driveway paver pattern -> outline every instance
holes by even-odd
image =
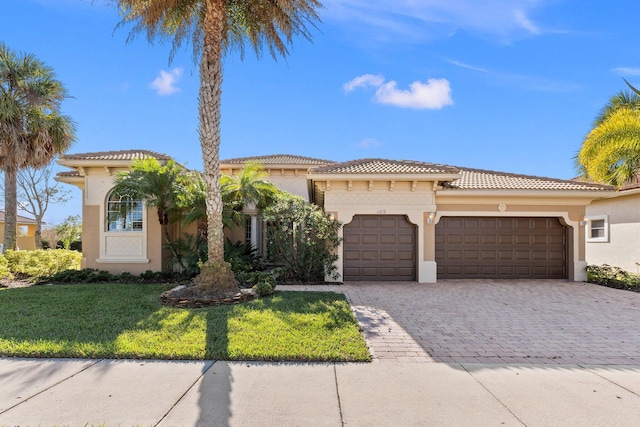
[[[426,284],[399,282],[348,282],[341,286],[326,286],[324,290],[343,291],[349,299],[375,360],[382,361],[512,364],[640,365],[640,293],[617,290],[591,284],[558,280],[443,280],[435,284]]]

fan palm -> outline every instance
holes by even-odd
[[[31,54],[18,54],[0,42],[0,168],[4,171],[5,187],[5,219],[4,250],[15,249],[17,237],[17,173],[21,168],[46,166],[57,154],[65,152],[75,140],[75,126],[71,120],[59,112],[60,104],[68,95],[62,83],[56,79],[53,70]]]
[[[112,0],[118,7],[123,17],[121,25],[133,23],[132,35],[146,33],[148,39],[164,38],[172,41],[173,49],[171,54],[185,42],[192,42],[195,57],[200,56],[199,123],[199,133],[203,164],[203,175],[207,188],[206,206],[208,222],[208,262],[204,265],[196,282],[202,287],[224,294],[235,293],[237,288],[233,274],[224,260],[224,239],[222,223],[223,205],[219,186],[220,110],[222,83],[222,58],[228,51],[237,50],[242,56],[248,43],[259,56],[265,46],[274,58],[278,55],[286,56],[293,36],[311,37],[305,25],[318,19],[317,10],[321,5],[319,0],[287,0],[283,1],[261,0]]]
[[[576,159],[578,169],[583,178],[611,185],[620,186],[637,180],[637,176],[640,171],[640,96],[634,93],[620,92],[605,105],[594,121],[593,128],[586,136]]]

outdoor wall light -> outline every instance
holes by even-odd
[[[330,212],[328,216],[328,218],[330,221],[334,221],[335,220],[335,216],[333,212]]]
[[[586,217],[583,218],[583,219],[579,221],[579,225],[582,226],[586,226],[588,222],[588,218]]]
[[[433,223],[433,221],[435,217],[435,212],[430,212],[427,218],[426,222],[429,224]]]

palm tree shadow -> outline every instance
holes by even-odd
[[[211,368],[205,371],[202,380],[199,385],[199,392],[198,405],[200,412],[196,426],[227,426],[232,416],[231,397],[233,381],[230,362],[216,360]],[[228,335],[228,317],[232,311],[228,310],[208,310],[206,317],[206,334],[205,359],[212,360],[214,355],[219,359],[228,359],[228,348],[229,344]]]

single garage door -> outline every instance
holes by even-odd
[[[503,218],[481,217],[442,217],[436,226],[436,257],[438,278],[539,278],[558,279],[567,278],[567,231],[557,218]]]
[[[343,258],[344,280],[349,281],[415,281],[416,237],[416,227],[408,222],[405,216],[395,215],[356,215],[350,223],[345,225],[343,231],[344,260]]]

